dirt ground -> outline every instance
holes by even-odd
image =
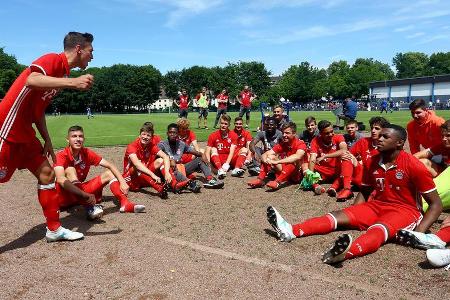
[[[275,298],[298,299],[416,299],[450,299],[450,272],[432,268],[426,263],[425,252],[393,244],[386,245],[372,255],[344,262],[343,266],[333,267],[320,262],[321,255],[340,233],[338,232],[323,236],[308,237],[285,243],[277,242],[266,219],[266,207],[273,204],[292,223],[347,206],[324,195],[315,197],[312,192],[296,191],[297,186],[289,186],[277,192],[267,192],[263,189],[249,190],[246,185],[247,173],[243,179],[227,177],[223,190],[203,190],[199,195],[186,192],[180,195],[170,194],[168,200],[160,200],[150,188],[130,195],[130,200],[147,205],[147,212],[142,214],[120,214],[109,189],[105,189],[104,202],[106,214],[101,222],[94,223],[86,220],[83,209],[77,208],[61,214],[63,226],[83,232],[86,236],[84,240],[75,242],[45,243],[45,226],[36,194],[36,180],[26,171],[17,171],[9,183],[0,185],[0,203],[3,209],[0,227],[0,299],[227,299],[231,298],[262,299]],[[124,147],[94,149],[104,157],[121,166]],[[95,168],[89,178],[100,172],[102,168]],[[441,222],[448,213],[440,217]],[[439,228],[436,223],[432,230]]]

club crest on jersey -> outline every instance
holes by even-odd
[[[0,179],[4,179],[6,177],[7,173],[7,167],[3,167],[1,168],[0,169]]]
[[[84,162],[83,161],[80,165],[80,169],[85,169],[86,166]]]
[[[403,173],[401,171],[397,171],[395,175],[395,178],[399,180],[403,179]]]
[[[231,143],[231,139],[229,138],[227,139],[228,143]]]

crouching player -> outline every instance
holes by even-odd
[[[252,158],[252,154],[249,150],[249,146],[252,139],[251,133],[247,130],[243,129],[243,121],[242,117],[236,117],[234,123],[235,127],[233,131],[235,132],[238,137],[234,156],[231,162],[235,162],[234,167],[231,173],[231,176],[238,177],[242,176],[245,172],[242,168],[245,163],[251,162]]]
[[[189,189],[194,192],[200,192],[200,187],[196,180],[189,180],[186,176],[190,177],[194,172],[201,171],[204,175],[207,181],[203,186],[206,188],[221,188],[225,185],[223,182],[214,178],[211,171],[208,161],[205,154],[196,150],[191,146],[186,145],[183,141],[179,140],[178,133],[178,126],[174,123],[168,124],[167,133],[168,140],[162,141],[158,143],[158,147],[168,155],[170,159],[171,167],[178,182],[189,181],[188,188]],[[195,156],[196,158],[185,164],[182,163],[182,158],[184,154],[190,154]],[[179,167],[181,171],[178,170]]]
[[[59,201],[61,209],[80,204],[85,206],[88,219],[92,220],[101,218],[103,214],[102,206],[97,204],[101,201],[103,188],[109,183],[112,194],[120,201],[120,212],[143,212],[146,206],[135,204],[127,199],[127,195],[129,187],[116,167],[96,153],[88,148],[84,147],[84,132],[82,126],[73,126],[68,129],[67,142],[68,140],[68,146],[56,154],[56,162],[54,168],[58,185]],[[88,181],[85,181],[89,172],[91,166],[97,166],[100,165],[108,170]]]
[[[329,233],[338,229],[358,229],[367,231],[354,240],[349,234],[340,235],[335,243],[322,257],[323,263],[332,264],[376,252],[386,242],[393,239],[400,229],[417,227],[417,232],[425,232],[437,219],[442,211],[442,205],[431,176],[420,162],[411,155],[402,150],[407,137],[405,128],[391,124],[382,130],[378,145],[379,154],[374,156],[364,176],[364,186],[358,197],[362,197],[368,201],[323,216],[310,219],[302,223],[293,225],[284,220],[275,208],[268,206],[267,213],[268,221],[276,231],[281,241],[290,241],[295,238]],[[423,217],[421,207],[417,205],[416,196],[419,191],[430,206]],[[373,192],[372,196],[367,198]]]
[[[282,127],[282,140],[270,150],[266,152],[262,155],[262,159],[261,170],[257,178],[249,182],[248,185],[253,188],[262,187],[266,185],[269,189],[276,190],[289,181],[298,183],[301,178],[301,166],[306,150],[306,144],[297,138],[296,131],[296,124],[293,122],[287,122]],[[276,175],[275,180],[265,183],[267,174],[270,170],[274,170]]]
[[[154,135],[154,128],[152,122],[145,122],[141,128],[140,131],[139,137],[127,146],[124,157],[124,172],[123,176],[130,187],[130,191],[136,191],[141,188],[148,187],[154,188],[162,199],[167,199],[167,185],[171,184],[172,188],[177,182],[172,180],[172,175],[170,172],[170,161],[167,155],[157,147],[157,143],[161,140],[159,136]],[[155,174],[156,170],[160,170],[164,177],[165,184],[161,183],[161,178]]]
[[[230,168],[231,164],[236,165],[236,158],[234,155],[236,148],[238,138],[237,134],[233,131],[229,130],[231,119],[229,115],[225,114],[220,117],[220,129],[210,134],[208,138],[206,151],[205,152],[207,158],[218,171],[218,176],[220,180],[226,177],[227,172]]]
[[[340,186],[342,186],[349,193],[341,199],[345,200],[353,196],[350,190],[351,188],[352,173],[353,167],[350,161],[341,160],[341,156],[347,151],[347,145],[342,135],[335,135],[332,124],[329,121],[323,120],[318,123],[319,135],[312,140],[311,145],[309,167],[309,171],[317,171],[321,176],[323,182],[333,182],[327,192],[330,197],[335,197]],[[321,194],[325,192],[325,190],[320,184],[316,184],[312,186],[316,194]]]

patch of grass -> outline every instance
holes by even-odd
[[[167,125],[177,120],[177,113],[154,113],[150,114],[97,114],[92,120],[83,115],[63,115],[59,117],[47,116],[47,125],[55,148],[63,148],[66,144],[67,129],[73,125],[79,125],[83,127],[85,131],[86,141],[86,146],[103,146],[126,145],[135,139],[139,133],[139,129],[144,122],[149,121],[153,122],[155,126],[155,132],[164,138],[166,134]],[[297,123],[298,131],[304,130],[304,119],[308,116],[313,115],[318,121],[326,119],[335,124],[335,116],[330,112],[305,112],[290,112],[290,119]],[[193,112],[189,113],[191,128],[196,133],[198,141],[206,141],[209,134],[213,131],[212,127],[216,116],[216,112],[210,112],[208,122],[209,130],[201,129],[197,129],[197,113]],[[383,114],[390,122],[404,126],[411,119],[409,111],[396,111],[395,113]],[[250,129],[255,132],[261,120],[261,113],[255,110],[251,115]],[[364,122],[368,129],[368,121],[371,117],[380,115],[379,112],[367,112],[358,112],[358,121]],[[450,119],[450,110],[444,111],[437,111],[437,114],[445,119]],[[232,119],[238,115],[238,112],[230,112]]]

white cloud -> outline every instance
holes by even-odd
[[[408,26],[400,27],[395,29],[394,32],[403,32],[412,30],[416,27],[413,25],[406,25]]]
[[[450,35],[446,34],[439,34],[437,35],[436,35],[422,39],[418,44],[425,44],[436,41],[437,40],[446,40],[450,41]]]
[[[419,37],[425,35],[425,33],[423,32],[416,32],[418,33],[411,34],[406,36],[407,39],[411,39]]]
[[[250,9],[263,10],[270,10],[275,8],[279,8],[288,7],[288,8],[299,7],[310,5],[317,5],[324,8],[332,8],[336,7],[349,0],[251,0],[248,5]]]
[[[250,27],[261,23],[263,19],[261,16],[253,14],[252,15],[246,14],[240,14],[242,15],[238,15],[234,20],[233,18],[232,23],[242,26],[246,27]]]

